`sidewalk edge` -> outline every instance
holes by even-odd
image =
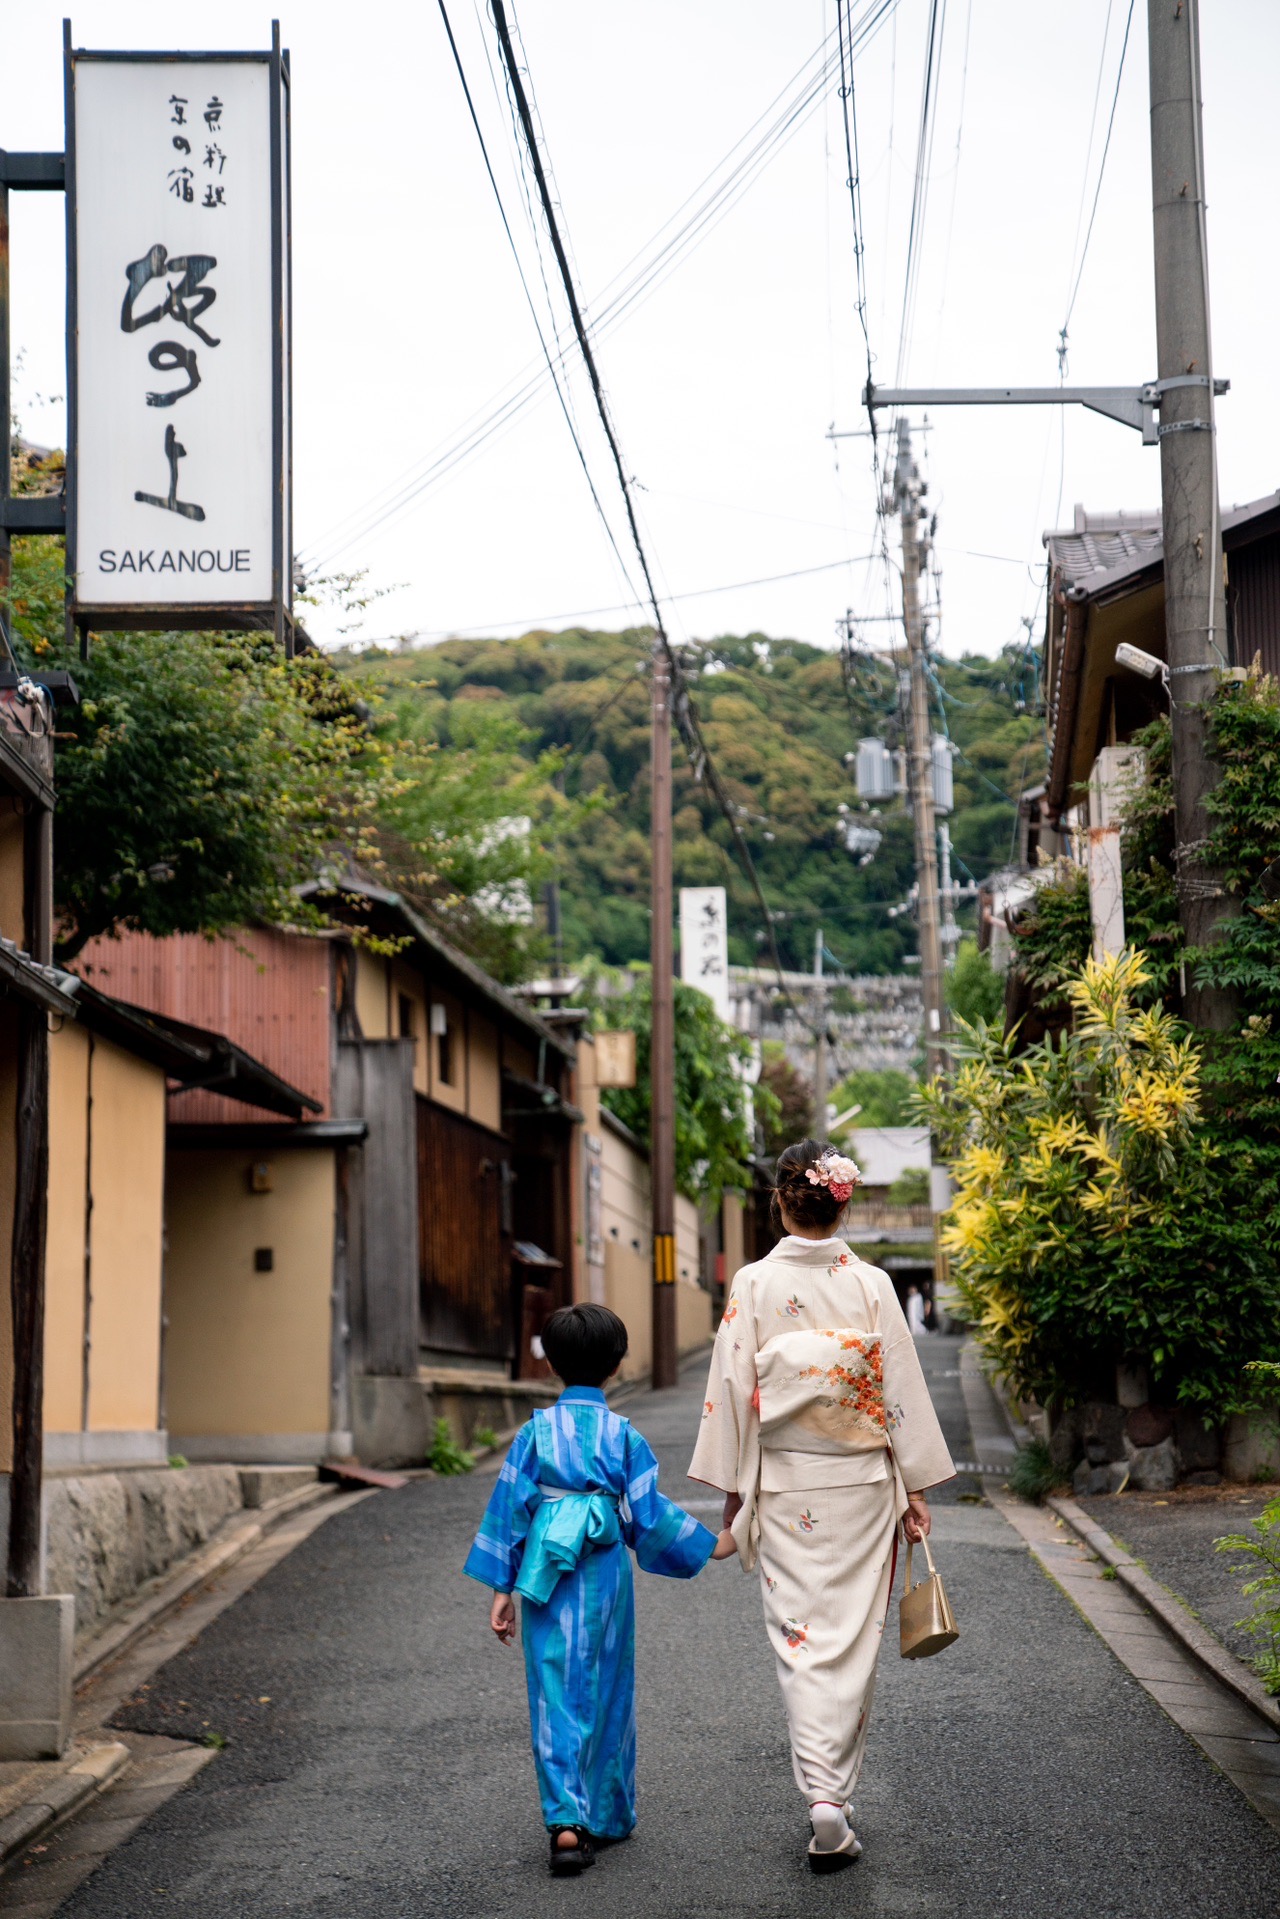
[[[1050,1496],[1045,1502],[1086,1545],[1115,1570],[1116,1579],[1137,1597],[1205,1668],[1262,1718],[1280,1731],[1280,1704],[1267,1693],[1259,1680],[1163,1586],[1156,1580],[1070,1497]]]
[[[225,1530],[182,1561],[141,1600],[136,1602],[84,1645],[74,1660],[74,1683],[77,1689],[141,1636],[206,1580],[227,1569],[284,1520],[321,1501],[339,1496],[339,1487],[319,1483],[306,1486],[248,1517],[248,1508],[242,1521],[232,1519]]]
[[[0,1873],[37,1838],[81,1809],[85,1803],[115,1781],[130,1763],[131,1755],[127,1746],[117,1741],[90,1748],[43,1783],[39,1796],[20,1804],[0,1822]]]

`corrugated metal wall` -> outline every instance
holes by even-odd
[[[268,930],[239,928],[232,936],[210,941],[196,934],[161,939],[137,932],[91,942],[77,959],[76,969],[97,986],[123,1000],[224,1034],[297,1088],[321,1102],[325,1116],[331,1111],[331,943],[325,939]],[[172,1098],[170,1118],[184,1123],[277,1120],[281,1117],[195,1088]]]
[[[1280,535],[1274,535],[1231,552],[1227,563],[1234,663],[1248,667],[1259,653],[1265,672],[1280,677]]]

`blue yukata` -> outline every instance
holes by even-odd
[[[467,1574],[495,1591],[519,1593],[534,1758],[545,1824],[581,1826],[598,1838],[624,1838],[635,1825],[634,1599],[629,1547],[643,1570],[677,1579],[692,1577],[704,1567],[716,1543],[714,1534],[658,1491],[658,1464],[649,1445],[628,1421],[610,1410],[600,1389],[574,1386],[566,1389],[554,1407],[537,1411],[517,1435],[505,1460],[464,1568]]]

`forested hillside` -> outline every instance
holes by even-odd
[[[686,661],[702,729],[748,839],[775,922],[783,963],[808,970],[819,925],[831,950],[851,971],[893,972],[915,945],[910,917],[887,915],[912,881],[912,831],[900,800],[874,820],[884,838],[866,866],[846,850],[841,805],[862,816],[847,754],[862,734],[885,734],[894,699],[894,671],[888,659],[855,658],[850,672],[837,653],[754,634],[699,642]],[[384,695],[401,723],[472,755],[492,742],[542,770],[568,799],[553,860],[561,882],[566,949],[570,957],[593,953],[616,965],[644,958],[648,950],[648,633],[572,631],[506,640],[466,640],[390,655],[374,651],[342,661],[348,673]],[[1009,858],[1017,792],[1042,775],[1044,725],[1034,714],[1036,659],[1021,650],[937,664],[936,723],[958,744],[952,834],[959,878],[980,877]],[[678,739],[675,750],[675,864],[677,885],[725,883],[730,897],[731,958],[743,964],[760,958],[759,911],[732,852],[730,832],[710,793],[696,782]],[[557,804],[530,808],[528,784],[518,809],[554,834]],[[500,754],[492,778],[504,783]]]

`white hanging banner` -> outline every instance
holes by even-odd
[[[67,196],[71,287],[69,562],[79,623],[271,625],[290,600],[288,398],[288,64],[276,48],[272,53],[205,56],[69,53],[68,62]]]
[[[679,895],[681,977],[684,982],[697,987],[710,997],[721,1020],[731,1024],[731,1003],[729,986],[726,889],[720,886],[681,889]]]

